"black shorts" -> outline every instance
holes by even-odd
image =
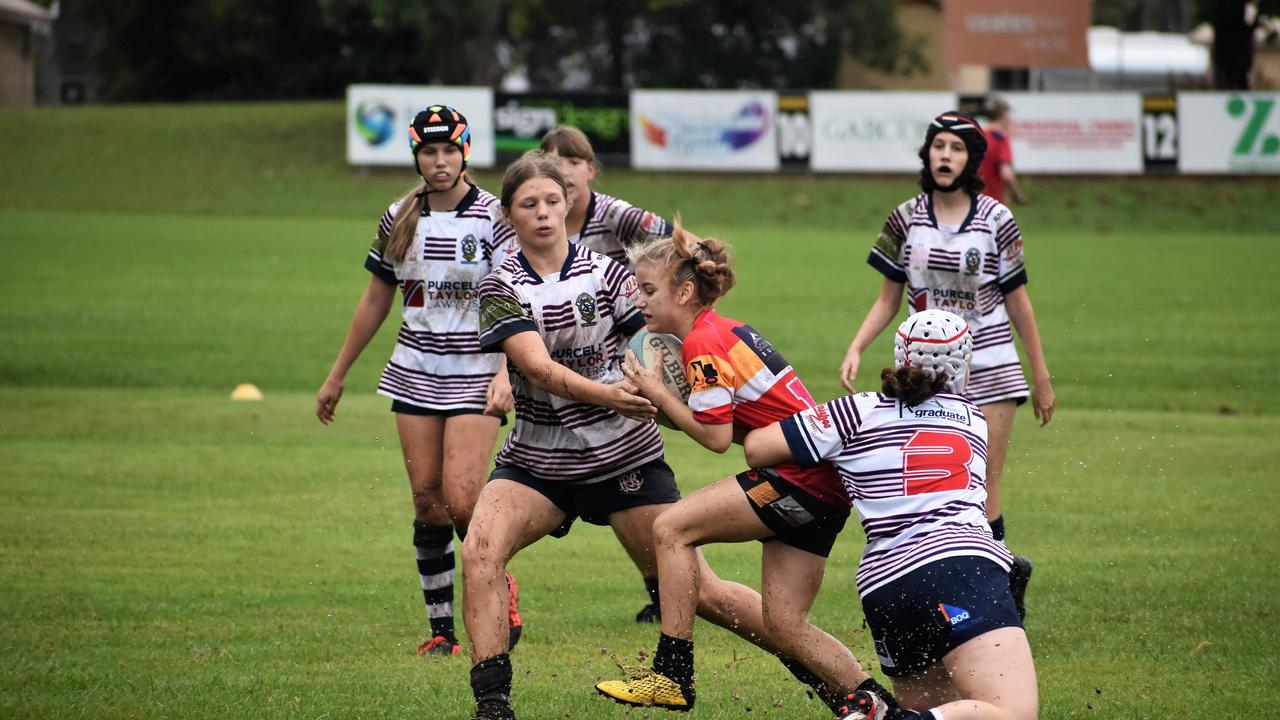
[[[491,472],[489,480],[504,479],[519,483],[536,491],[548,499],[566,515],[566,519],[551,535],[558,538],[566,536],[577,516],[594,525],[608,525],[608,516],[614,513],[640,506],[675,503],[681,499],[672,470],[662,457],[616,476],[592,483],[568,483],[544,480],[522,468],[513,466],[498,466]]]
[[[396,399],[393,399],[390,410],[394,413],[418,416],[432,416],[451,417],[474,414],[483,415],[484,411],[480,409],[469,408],[438,409],[419,406]],[[500,418],[500,426],[505,426],[508,422],[506,415]]]
[[[862,599],[863,609],[883,671],[889,678],[915,675],[941,660],[948,652],[978,636],[1003,627],[1022,627],[1010,590],[1008,571],[985,557],[960,556],[940,559],[923,566],[877,589]]]
[[[775,534],[768,538],[762,538],[761,542],[776,541],[827,558],[850,513],[849,507],[830,505],[778,475],[768,468],[746,471],[735,476],[758,517]]]

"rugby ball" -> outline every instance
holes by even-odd
[[[628,343],[628,347],[635,355],[641,366],[646,368],[653,367],[656,362],[661,365],[663,381],[668,390],[687,403],[691,390],[691,386],[684,372],[681,341],[673,335],[650,332],[642,328]],[[664,414],[659,412],[657,418],[658,423],[670,428],[676,428],[675,424]]]

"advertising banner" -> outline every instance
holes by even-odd
[[[501,159],[509,162],[525,151],[538,148],[542,135],[558,124],[575,126],[586,134],[597,156],[606,160],[625,162],[630,151],[630,118],[627,93],[514,93],[496,92],[495,97],[494,117],[495,145]]]
[[[1250,92],[1188,92],[1177,95],[1180,136],[1178,151],[1178,167],[1182,173],[1280,173],[1280,93]]]
[[[775,92],[755,91],[662,91],[636,90],[631,92],[631,150],[633,168],[654,170],[776,171],[779,167],[776,125],[777,96]]]
[[[1009,68],[1045,67],[1089,67],[1087,31],[1092,19],[1092,0],[1084,0],[947,0],[942,3],[944,20],[944,53],[947,65],[953,67],[964,64]]]
[[[1003,95],[1010,105],[1010,133],[1014,166],[1019,172],[1080,174],[1141,173],[1143,169],[1142,116],[1142,97],[1136,93],[1007,93]]]
[[[493,111],[493,94],[491,89],[483,87],[386,85],[350,85],[347,90],[347,161],[354,165],[412,166],[412,158],[409,151],[407,129],[414,116],[429,103],[447,104],[456,108],[468,118],[472,137],[472,146],[469,164],[478,167],[492,167],[496,162],[492,119]]]
[[[810,114],[814,134],[809,166],[815,171],[832,172],[917,172],[921,165],[917,152],[923,143],[928,125],[936,115],[956,107],[956,96],[948,92],[865,92],[815,91],[810,93]]]

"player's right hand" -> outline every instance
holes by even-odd
[[[857,391],[854,385],[860,363],[860,353],[851,346],[848,351],[840,367],[839,374],[841,383],[845,389],[851,393],[856,393]]]
[[[340,380],[329,378],[324,382],[317,395],[316,414],[321,423],[326,425],[334,420],[336,407],[344,390],[344,383]]]

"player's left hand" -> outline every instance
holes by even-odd
[[[505,417],[514,405],[514,399],[508,375],[504,372],[499,372],[491,381],[486,392],[486,408],[483,414],[498,417]]]
[[[639,394],[650,399],[658,397],[657,393],[665,389],[661,373],[661,362],[655,362],[651,368],[643,367],[633,351],[628,348],[623,359],[622,368],[627,380],[637,388]]]
[[[1056,405],[1056,399],[1051,382],[1047,377],[1035,382],[1032,391],[1032,403],[1035,416],[1041,427],[1045,426],[1052,418]]]

